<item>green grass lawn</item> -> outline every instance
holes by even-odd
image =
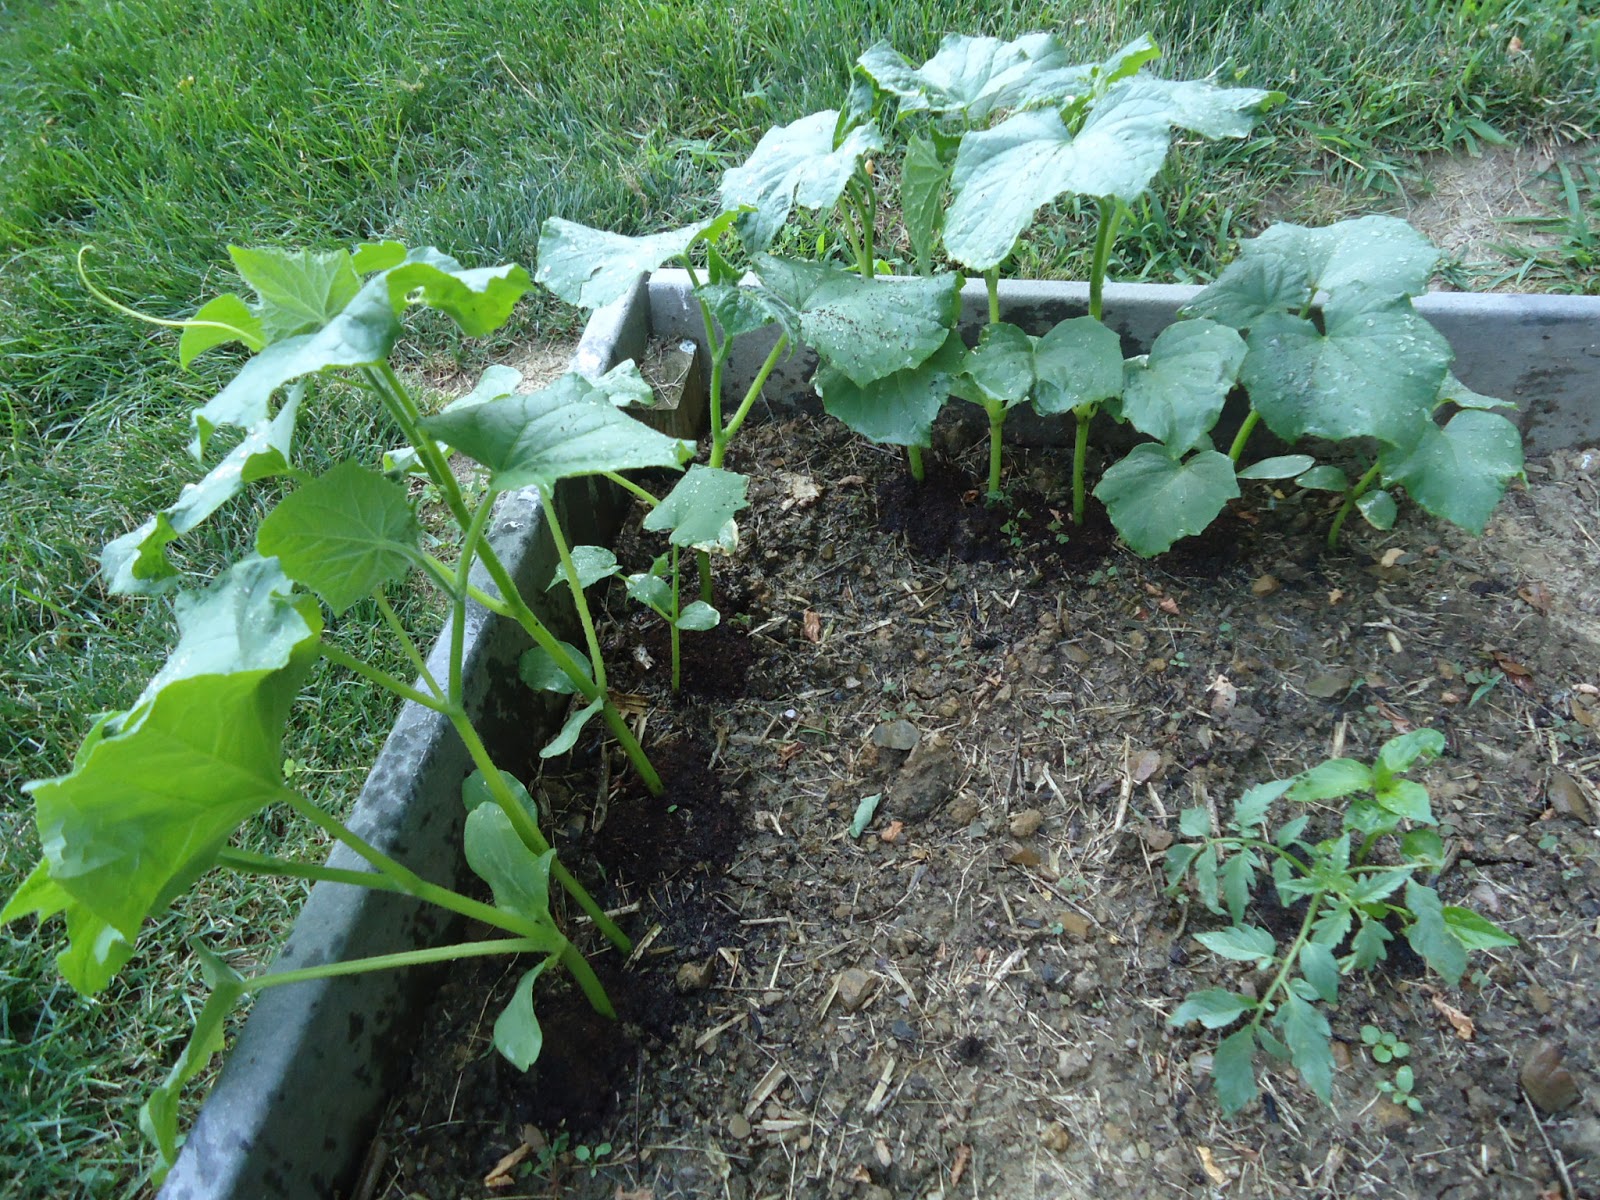
[[[38,856],[22,780],[61,772],[94,712],[126,705],[163,655],[172,626],[164,603],[108,602],[93,574],[98,547],[170,500],[195,467],[183,453],[188,409],[210,398],[230,368],[223,354],[178,371],[172,337],[91,303],[73,272],[73,255],[87,242],[97,283],[129,306],[175,318],[230,284],[226,244],[333,245],[381,235],[437,246],[470,265],[533,260],[539,224],[552,213],[633,233],[687,221],[767,126],[837,104],[853,57],[880,37],[920,59],[949,31],[1007,35],[1056,28],[1090,60],[1147,31],[1167,50],[1162,72],[1283,89],[1293,100],[1247,142],[1183,149],[1117,244],[1113,277],[1203,281],[1276,196],[1275,216],[1316,221],[1392,204],[1419,154],[1594,133],[1600,20],[1594,0],[1466,0],[1399,6],[1385,0],[1163,3],[1129,0],[1031,5],[830,0],[805,8],[770,0],[723,4],[470,0],[330,5],[284,0],[245,5],[207,0],[0,0],[0,505],[3,623],[0,881],[7,894]],[[145,1156],[135,1125],[137,1105],[180,1047],[200,990],[183,941],[189,935],[268,956],[292,915],[297,892],[223,882],[188,900],[155,930],[118,985],[90,1003],[54,977],[54,927],[0,932],[0,1192],[19,1195],[114,1195],[137,1188]],[[307,689],[318,718],[288,746],[325,804],[351,797],[393,713],[346,677],[324,670]],[[574,316],[550,302],[529,304],[496,346],[459,347],[442,327],[428,326],[403,351],[414,367],[475,367],[516,340],[572,329]],[[380,415],[352,401],[305,424],[308,466],[388,444]],[[1080,274],[1086,249],[1075,213],[1065,208],[1028,245],[1020,268],[1044,277]],[[239,551],[244,523],[223,521],[186,541],[182,565],[202,575]],[[311,833],[284,818],[256,822],[246,837],[287,853],[317,853]],[[1591,253],[1580,204],[1566,240]],[[1570,283],[1562,258],[1529,282]]]

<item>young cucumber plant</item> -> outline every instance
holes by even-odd
[[[492,367],[472,394],[428,418],[388,361],[406,309],[421,306],[447,314],[469,335],[486,335],[501,326],[532,282],[520,266],[467,270],[435,251],[386,242],[328,254],[232,249],[232,260],[256,299],[219,296],[180,326],[179,361],[231,342],[254,352],[223,390],[193,413],[194,455],[203,462],[212,436],[224,426],[243,430],[242,440],[171,505],[105,548],[100,564],[112,592],[143,595],[175,592],[179,643],[130,708],[98,719],[65,776],[30,782],[43,858],[0,913],[0,922],[62,915],[68,942],[56,960],[67,982],[84,995],[100,992],[131,958],[143,925],[213,868],[356,885],[408,895],[485,923],[504,935],[488,940],[245,976],[197,944],[211,992],[188,1047],[141,1115],[165,1165],[176,1152],[177,1094],[221,1046],[225,1017],[241,994],[318,978],[486,954],[536,954],[493,1031],[498,1049],[523,1068],[537,1055],[541,1038],[531,999],[535,980],[551,961],[561,961],[599,1012],[612,1012],[601,983],[550,913],[549,880],[559,884],[619,949],[629,940],[554,856],[527,791],[497,767],[467,714],[463,682],[465,616],[470,601],[523,625],[555,675],[545,683],[583,702],[543,754],[569,749],[588,718],[601,714],[650,789],[662,784],[608,695],[579,563],[566,545],[555,490],[563,480],[648,467],[679,468],[690,448],[630,420],[615,407],[643,385],[631,368],[592,382],[572,374],[535,393],[517,394],[517,372]],[[285,779],[282,740],[300,685],[319,658],[447,718],[478,768],[466,787],[465,859],[493,892],[488,904],[424,880],[307,799]],[[431,553],[405,483],[361,462],[342,462],[314,477],[293,464],[296,419],[332,373],[373,394],[409,444],[386,458],[393,473],[423,473],[458,528],[459,559],[448,563]],[[561,641],[524,600],[485,534],[496,495],[523,486],[537,489],[587,643],[587,652]],[[186,585],[166,548],[256,482],[274,477],[295,485],[260,523],[253,551],[201,586]],[[259,811],[281,803],[311,821],[356,856],[350,867],[286,860],[229,848],[235,831]],[[444,593],[452,612],[445,670],[432,670],[386,594],[414,572]],[[409,685],[324,637],[323,608],[346,620],[370,612],[397,640],[420,680]],[[446,443],[488,469],[483,498],[470,500],[450,468]]]
[[[1346,758],[1327,761],[1297,776],[1251,787],[1238,800],[1226,829],[1216,829],[1206,807],[1190,808],[1180,815],[1180,830],[1189,840],[1168,849],[1165,867],[1171,896],[1189,889],[1209,911],[1230,918],[1230,928],[1196,934],[1197,941],[1220,957],[1253,967],[1267,981],[1254,994],[1213,987],[1192,993],[1169,1018],[1176,1027],[1196,1020],[1208,1030],[1238,1026],[1222,1040],[1213,1057],[1213,1084],[1224,1113],[1233,1115],[1258,1096],[1254,1065],[1257,1049],[1293,1065],[1304,1085],[1330,1104],[1334,1065],[1331,1027],[1319,1004],[1337,1005],[1341,977],[1371,969],[1384,960],[1397,929],[1428,965],[1453,985],[1461,979],[1471,950],[1515,945],[1517,940],[1468,908],[1447,905],[1417,875],[1442,869],[1446,858],[1426,788],[1405,775],[1439,755],[1445,740],[1436,730],[1420,730],[1389,740],[1371,765]],[[1279,905],[1302,909],[1298,931],[1285,948],[1271,932],[1245,919],[1262,870],[1272,879]],[[1273,812],[1281,800],[1304,803],[1342,800],[1344,809],[1338,835],[1310,842],[1311,814],[1302,813],[1280,823]],[[1390,1058],[1399,1057],[1398,1042],[1384,1048]]]
[[[717,216],[667,233],[630,238],[551,218],[542,232],[538,278],[565,299],[589,307],[622,298],[640,274],[672,261],[688,269],[711,357],[712,466],[722,459],[774,366],[793,343],[806,342],[821,359],[812,383],[827,411],[872,441],[906,447],[914,477],[943,403],[953,394],[983,407],[989,424],[988,495],[1002,494],[1002,430],[1012,408],[1073,417],[1072,522],[1084,521],[1090,426],[1102,414],[1151,437],[1105,471],[1094,493],[1131,549],[1150,556],[1207,527],[1247,479],[1293,479],[1346,494],[1332,538],[1352,508],[1382,529],[1394,520],[1397,485],[1431,512],[1478,531],[1522,461],[1515,427],[1448,375],[1449,347],[1410,308],[1437,255],[1401,222],[1375,217],[1314,231],[1281,225],[1245,245],[1244,254],[1144,356],[1124,360],[1118,335],[1102,323],[1104,287],[1120,221],[1161,172],[1176,131],[1208,138],[1245,138],[1281,93],[1159,78],[1148,69],[1160,52],[1142,37],[1100,62],[1072,63],[1055,35],[1037,32],[1012,41],[952,35],[920,66],[881,42],[859,58],[843,105],[767,131],[746,162],[725,174]],[[1041,211],[1064,198],[1086,201],[1097,211],[1086,313],[1035,335],[1001,319],[1000,271]],[[1310,437],[1380,449],[1358,482],[1299,453],[1239,467],[1250,432],[1260,420],[1287,441]],[[837,224],[846,260],[799,263],[770,252],[797,210]],[[730,420],[723,421],[722,379],[737,337],[768,348],[761,368]],[[989,323],[972,348],[956,332],[961,276],[934,270],[941,259],[984,280]],[[885,211],[899,218],[919,277],[877,279],[875,231]],[[1255,407],[1226,455],[1210,440],[1226,396],[1242,386]],[[886,201],[885,179],[898,179],[898,208]],[[702,556],[702,600],[711,598]]]

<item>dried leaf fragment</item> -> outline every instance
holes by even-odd
[[[1264,574],[1253,581],[1251,587],[1252,593],[1259,598],[1269,596],[1281,589],[1281,582],[1271,574]]]
[[[531,1150],[529,1143],[525,1141],[501,1158],[483,1180],[483,1186],[492,1189],[499,1189],[513,1186],[516,1181],[513,1175],[514,1169],[527,1158]]]
[[[1548,590],[1542,582],[1532,582],[1518,589],[1517,595],[1535,611],[1539,616],[1548,616],[1552,605],[1552,599]]]
[[[1160,601],[1158,606],[1163,612],[1174,616],[1179,615],[1180,611],[1177,601],[1168,595]]]
[[[1215,1161],[1212,1150],[1208,1146],[1198,1145],[1195,1149],[1203,1170],[1216,1186],[1225,1186],[1230,1182],[1229,1177]]]
[[[1433,1007],[1450,1022],[1459,1040],[1470,1041],[1475,1037],[1475,1024],[1466,1014],[1451,1005],[1435,994],[1430,996]]]
[[[812,610],[806,609],[803,615],[802,622],[802,632],[807,641],[818,644],[822,638],[822,629],[820,615]]]
[[[1386,568],[1392,568],[1404,557],[1405,553],[1404,549],[1399,547],[1392,547],[1384,552],[1380,560],[1381,565]]]
[[[970,1145],[963,1143],[956,1148],[951,1169],[951,1184],[953,1189],[959,1183],[971,1161],[972,1151]]]
[[[1159,752],[1146,748],[1132,759],[1129,766],[1129,774],[1133,784],[1141,784],[1152,778],[1159,770],[1162,764],[1162,759]]]

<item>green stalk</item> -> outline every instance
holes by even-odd
[[[1304,919],[1293,943],[1283,959],[1282,965],[1258,1004],[1251,1022],[1253,1027],[1258,1028],[1266,1015],[1271,1001],[1276,992],[1285,986],[1290,972],[1297,961],[1300,950],[1308,939],[1312,926],[1320,908],[1320,903],[1326,892],[1320,889],[1311,896]]]
[[[1253,431],[1260,421],[1260,413],[1252,409],[1247,415],[1230,447],[1229,457],[1236,466]]]
[[[225,849],[217,854],[216,863],[234,871],[283,878],[293,878],[319,882],[341,883],[375,890],[407,894],[407,889],[391,877],[378,872],[341,869],[314,863],[295,862],[235,849]]]
[[[1075,428],[1073,471],[1073,523],[1081,526],[1084,520],[1086,499],[1085,476],[1089,428],[1098,406],[1091,404],[1074,410]]]
[[[390,969],[475,957],[532,952],[557,953],[559,948],[552,943],[561,936],[551,929],[549,936],[494,939],[347,960],[278,972],[271,972],[245,979],[244,992],[258,992],[273,987]]]
[[[443,713],[450,711],[451,704],[440,695],[431,696],[418,691],[403,682],[332,644],[323,641],[319,647],[320,654],[328,660],[348,669],[371,682],[404,699],[436,712]]]
[[[989,467],[987,500],[992,503],[998,500],[1002,494],[1001,482],[1002,472],[1002,432],[1007,410],[1003,402],[984,401],[984,406],[989,418]]]
[[[661,501],[640,485],[620,473],[607,471],[602,473],[603,477],[618,486],[629,492],[652,508],[657,507]]]
[[[876,197],[870,177],[863,174],[852,188],[852,198],[857,205],[864,249],[861,270],[862,278],[873,279],[875,269],[875,229]]]
[[[1330,550],[1336,547],[1341,529],[1349,513],[1353,509],[1356,502],[1371,486],[1379,473],[1380,465],[1376,460],[1367,471],[1346,495],[1344,502],[1335,517],[1330,529],[1327,544]]]
[[[735,413],[722,433],[720,440],[714,440],[709,466],[721,468],[729,444],[748,416],[772,372],[789,346],[788,334],[784,332],[775,342]]]
[[[607,683],[603,658],[591,612],[573,559],[556,512],[554,497],[544,497],[541,493],[548,525],[583,628],[594,675],[594,681],[598,693],[606,693]]]
[[[398,617],[381,588],[374,594],[379,610],[386,624],[397,639],[409,661],[433,694],[440,699],[446,699],[446,694],[432,674],[420,650]]]
[[[998,289],[999,279],[999,266],[984,272],[988,301],[988,312],[989,324],[999,324],[1001,317]]]
[[[714,591],[710,555],[705,549],[700,549],[695,552],[701,599],[707,604],[712,604]]]
[[[921,447],[910,445],[906,447],[909,472],[914,480],[919,483],[923,482],[925,478],[925,471]]]
[[[1099,220],[1090,277],[1089,315],[1098,321],[1103,318],[1103,290],[1110,254],[1122,216],[1123,207],[1115,198],[1102,198],[1099,203]]]
[[[672,545],[671,550],[672,592],[672,610],[670,622],[670,633],[672,668],[672,690],[676,692],[680,690],[681,674],[681,631],[678,625],[678,620],[680,609],[680,553],[678,545]]]
[[[479,506],[464,534],[452,594],[451,639],[449,657],[449,696],[454,704],[463,704],[464,690],[463,675],[466,620],[467,586],[473,561],[492,507],[493,493],[489,493]]]

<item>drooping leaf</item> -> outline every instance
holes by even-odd
[[[349,303],[362,284],[348,251],[292,251],[276,247],[248,248],[229,246],[228,252],[240,277],[254,290],[260,300],[258,315],[267,343],[322,328]]]
[[[1220,901],[1219,870],[1219,857],[1217,844],[1213,842],[1206,845],[1193,863],[1193,880],[1197,897],[1212,913],[1221,914],[1223,910]]]
[[[702,237],[715,238],[733,222],[732,213],[653,235],[635,237],[599,230],[557,217],[548,218],[541,229],[536,280],[567,302],[590,309],[613,303],[626,295],[640,276],[688,253],[691,246]]]
[[[1347,474],[1340,468],[1327,464],[1312,467],[1295,477],[1295,484],[1308,490],[1317,490],[1343,493],[1350,489],[1351,483]]]
[[[677,467],[693,448],[648,428],[618,410],[595,383],[570,372],[541,390],[502,397],[462,410],[448,410],[423,421],[422,428],[491,470],[490,485],[498,491],[533,485],[547,491],[563,478],[656,466]]]
[[[1351,965],[1358,970],[1368,970],[1386,957],[1386,944],[1393,937],[1380,921],[1364,918],[1351,943]]]
[[[1274,96],[1254,89],[1221,89],[1207,83],[1162,80],[1140,74],[1115,85],[1094,106],[1076,136],[1054,111],[1019,112],[990,129],[965,134],[952,176],[953,198],[945,220],[945,245],[952,258],[977,271],[986,270],[1003,262],[1040,207],[1067,193],[1134,201],[1148,186],[1166,158],[1174,126],[1210,137],[1247,135],[1258,110]]]
[[[605,547],[582,545],[573,547],[570,552],[580,587],[586,589],[602,579],[620,573],[620,567],[614,553]],[[564,572],[557,569],[546,587],[546,591],[569,584]]]
[[[404,577],[413,562],[421,531],[404,486],[354,462],[344,462],[290,494],[262,521],[257,534],[257,551],[267,557],[276,557],[289,577],[318,594],[337,616],[384,585]]]
[[[633,599],[648,606],[664,617],[670,618],[673,599],[672,589],[669,582],[652,573],[638,573],[628,577],[626,583],[628,595]]]
[[[1211,988],[1191,993],[1171,1016],[1168,1023],[1173,1026],[1181,1026],[1191,1021],[1199,1021],[1206,1029],[1224,1028],[1245,1013],[1253,1010],[1257,1005],[1257,1000],[1219,988]]]
[[[236,565],[204,593],[179,597],[180,644],[131,710],[99,725],[67,775],[26,784],[35,801],[36,821],[51,882],[132,943],[146,917],[182,892],[207,868],[239,823],[283,794],[281,738],[288,709],[316,655],[321,621],[311,598],[286,599],[290,584],[273,561],[252,559]]]
[[[1332,950],[1325,944],[1317,941],[1308,941],[1302,945],[1298,961],[1301,973],[1320,999],[1329,1004],[1337,1004],[1339,972]]]
[[[56,954],[57,969],[70,986],[83,995],[92,995],[104,989],[131,957],[135,948],[133,942],[76,900],[50,878],[48,860],[40,860],[0,913],[0,927],[26,916],[36,916],[41,922],[60,913],[64,919],[69,944]]]
[[[206,302],[185,324],[179,340],[179,361],[182,368],[187,369],[195,357],[218,345],[240,342],[253,352],[261,350],[266,345],[266,332],[259,318],[239,296],[229,292]]]
[[[1382,531],[1391,530],[1398,515],[1396,502],[1390,493],[1381,489],[1372,489],[1360,496],[1356,501],[1356,507],[1363,517],[1372,527]]]
[[[680,630],[703,632],[715,627],[720,621],[720,613],[716,608],[702,601],[696,600],[684,607],[680,613],[675,623]]]
[[[496,1019],[493,1029],[493,1044],[504,1057],[521,1071],[527,1071],[538,1058],[542,1050],[543,1032],[534,1010],[533,989],[539,976],[552,959],[547,958],[522,975],[511,999]]]
[[[105,546],[98,561],[112,594],[151,594],[167,590],[177,583],[177,572],[165,554],[166,545],[199,525],[250,483],[288,471],[298,411],[306,389],[304,382],[293,386],[277,416],[256,426],[200,481],[185,485],[172,506]]]
[[[392,303],[398,312],[404,305],[419,305],[447,315],[469,336],[483,337],[499,329],[509,318],[518,300],[532,289],[532,281],[525,269],[516,263],[484,268],[462,269],[452,260],[439,256],[440,261],[419,260],[405,262],[388,272],[386,279]]]
[[[1337,439],[1371,436],[1395,445],[1414,443],[1424,425],[1453,353],[1444,338],[1403,299],[1378,307],[1349,306],[1332,297],[1324,308],[1324,333],[1309,320],[1289,314],[1269,314],[1253,325],[1248,340],[1250,351],[1239,373],[1255,408],[1272,431],[1290,442],[1309,435]]]
[[[942,158],[933,139],[919,132],[910,139],[902,161],[900,194],[902,217],[920,275],[931,273],[932,255],[938,243],[944,212],[944,193],[949,181],[953,163]]]
[[[1226,1115],[1233,1116],[1257,1098],[1258,1090],[1254,1074],[1253,1059],[1257,1029],[1251,1025],[1246,1025],[1222,1040],[1213,1057],[1212,1076],[1218,1102]]]
[[[1382,456],[1384,480],[1405,486],[1409,495],[1426,510],[1475,534],[1481,534],[1511,479],[1523,477],[1523,454],[1520,435],[1515,425],[1501,415],[1472,408],[1456,412],[1442,429],[1429,420],[1422,423],[1420,436],[1404,451],[1388,451]]]
[[[177,1131],[180,1093],[186,1084],[209,1065],[210,1060],[223,1049],[227,1021],[243,993],[247,980],[216,956],[197,943],[192,947],[201,962],[203,975],[211,991],[196,1018],[190,1038],[166,1077],[140,1109],[139,1122],[142,1134],[155,1146],[161,1163],[153,1175],[153,1182],[158,1185],[177,1160]]]
[[[632,406],[648,409],[656,405],[657,399],[654,389],[643,377],[636,363],[630,359],[616,365],[593,381],[596,388],[604,393],[613,405],[620,408]]]
[[[965,366],[967,351],[958,332],[951,331],[943,345],[920,364],[894,373],[860,387],[839,369],[824,364],[812,380],[827,413],[870,441],[886,444],[926,447],[931,443],[931,430],[939,412],[951,392],[953,381]]]
[[[481,805],[498,803],[483,771],[476,770],[462,783],[462,800],[465,811],[469,813]],[[537,824],[538,808],[526,787],[510,771],[500,770],[501,779],[513,798]]]
[[[1120,339],[1115,332],[1094,318],[1085,316],[1061,321],[1034,343],[1034,368],[1036,379],[1033,395],[1033,407],[1042,414],[1059,414],[1082,409],[1119,395],[1123,387],[1124,367]]]
[[[944,345],[960,313],[959,277],[950,273],[927,278],[867,280],[837,267],[757,255],[755,268],[774,304],[787,311],[801,338],[859,387],[922,363]]]
[[[1447,402],[1461,408],[1483,409],[1502,408],[1516,408],[1515,402],[1479,394],[1469,388],[1452,373],[1448,373],[1440,388],[1438,398],[1441,403]]]
[[[587,706],[573,711],[555,738],[540,750],[540,757],[545,758],[555,757],[571,750],[588,721],[603,709],[606,696],[602,695]]]
[[[1179,538],[1202,532],[1230,500],[1239,496],[1230,458],[1212,449],[1202,449],[1184,459],[1175,458],[1157,443],[1141,443],[1105,472],[1093,493],[1104,504],[1120,536],[1135,553],[1147,557],[1164,552]]]
[[[1458,983],[1465,970],[1467,959],[1466,947],[1453,933],[1444,918],[1443,907],[1435,890],[1408,879],[1405,891],[1405,902],[1414,919],[1406,930],[1407,940],[1415,951],[1442,977],[1453,986]]]
[[[1251,962],[1264,967],[1276,958],[1276,942],[1271,933],[1258,927],[1246,925],[1238,925],[1221,931],[1206,931],[1195,935],[1198,941],[1217,954],[1231,960]]]
[[[1032,392],[1034,382],[1033,341],[1019,326],[997,321],[984,327],[977,346],[968,357],[955,393],[978,403],[999,404],[1010,407],[1027,400]]]
[[[1259,860],[1253,852],[1245,849],[1235,851],[1228,859],[1221,873],[1222,890],[1229,917],[1237,924],[1241,923],[1249,903]]]
[[[568,673],[558,666],[555,659],[543,648],[536,645],[525,651],[519,658],[519,678],[535,691],[550,691],[559,694],[575,694],[581,689]],[[593,680],[592,665],[586,652],[562,640],[561,645],[579,671],[588,679]]]
[[[1291,1060],[1303,1083],[1324,1102],[1331,1103],[1334,1062],[1331,1046],[1331,1030],[1323,1013],[1291,990],[1279,1012],[1278,1027],[1290,1052]]]
[[[538,855],[522,841],[508,815],[497,803],[478,804],[468,813],[464,833],[464,852],[469,868],[490,886],[496,908],[524,918],[538,925],[552,926],[552,919],[548,906],[549,871],[555,854],[552,849]]]
[[[363,275],[387,270],[404,262],[408,253],[406,246],[401,242],[393,240],[361,243],[353,247],[351,253],[352,264],[357,273]]]
[[[1206,442],[1246,354],[1245,342],[1234,330],[1206,319],[1182,321],[1165,328],[1156,338],[1147,357],[1128,361],[1122,396],[1122,414],[1134,427],[1164,443],[1175,456]]]
[[[733,522],[736,513],[747,507],[748,477],[728,470],[695,464],[691,466],[667,496],[645,516],[642,524],[645,529],[655,532],[669,531],[669,543],[680,546],[703,548],[720,548],[728,526]]]
[[[829,210],[837,203],[863,158],[882,149],[884,142],[874,121],[853,127],[836,147],[834,137],[839,113],[833,109],[809,115],[789,125],[769,129],[745,163],[726,172],[719,193],[724,214],[748,207],[753,210],[739,215],[737,229],[741,239],[750,250],[763,250],[769,245],[795,205],[815,210]]]

